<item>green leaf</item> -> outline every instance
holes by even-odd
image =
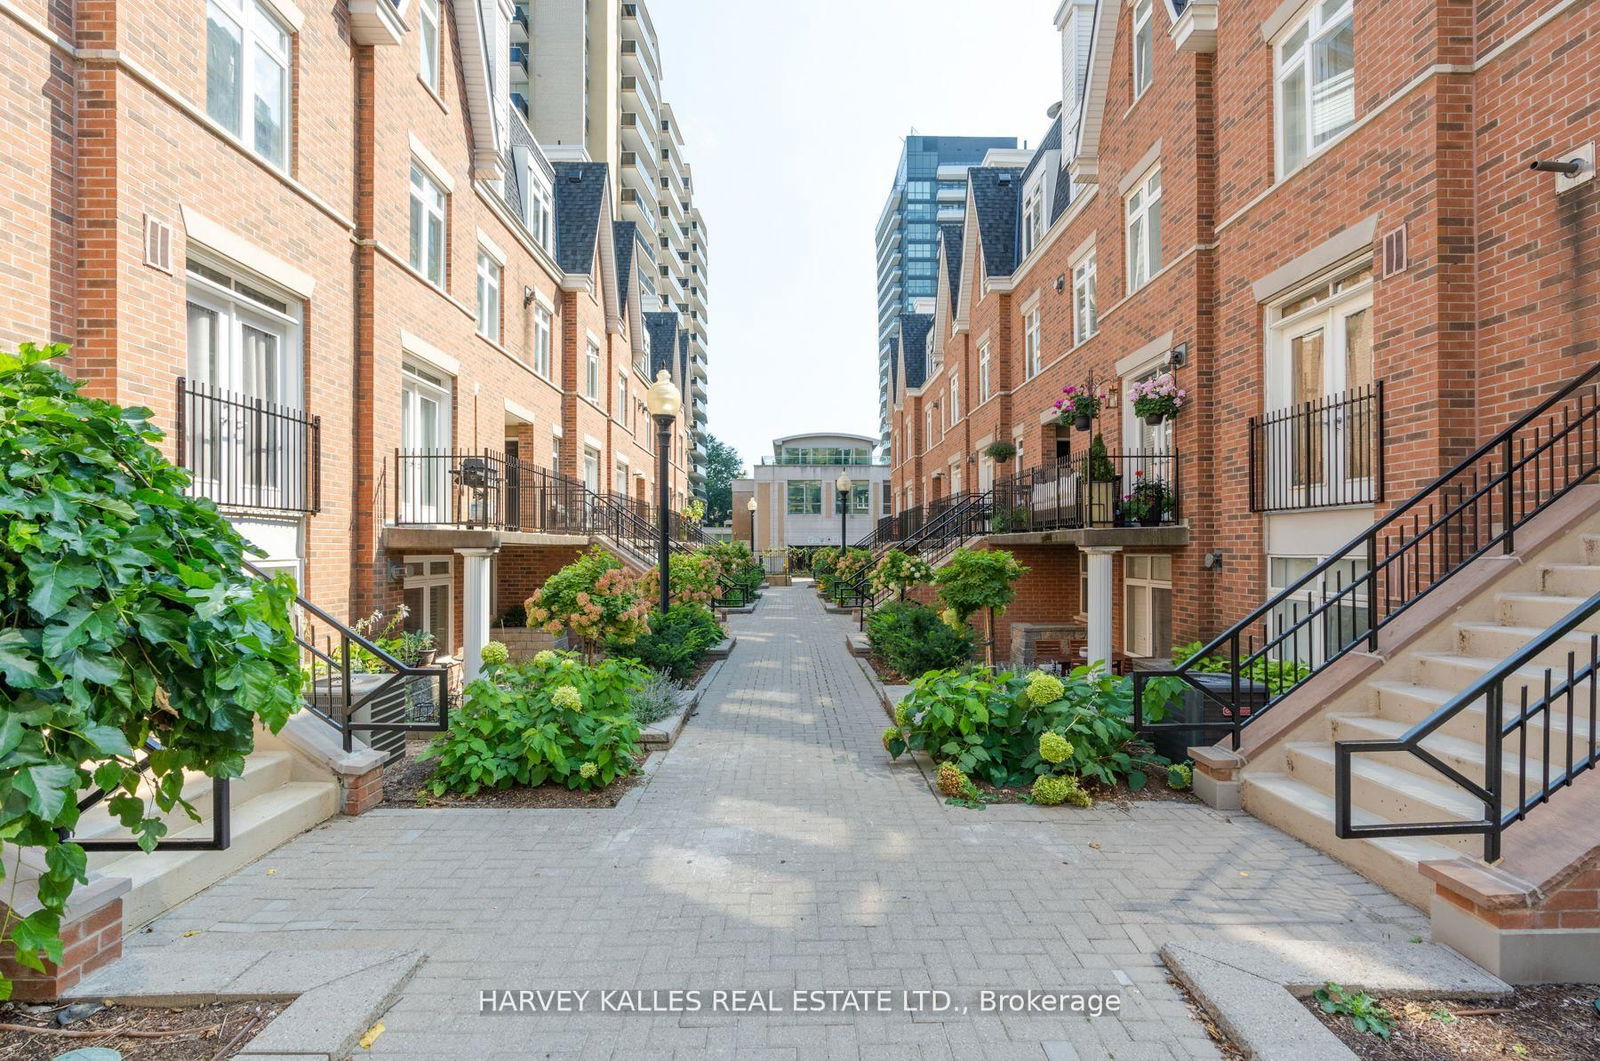
[[[128,740],[121,730],[112,726],[100,724],[92,724],[82,729],[81,736],[103,756],[131,756],[133,752]]]
[[[8,685],[18,689],[38,688],[44,684],[37,652],[39,640],[37,632],[14,629],[0,630],[0,671]]]
[[[13,780],[14,789],[26,797],[29,810],[46,821],[53,822],[65,807],[68,795],[76,781],[77,773],[72,767],[59,764],[30,766],[20,771]]]

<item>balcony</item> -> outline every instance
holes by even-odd
[[[1050,466],[1036,468],[994,482],[987,531],[993,534],[1018,533],[1063,529],[1170,527],[1181,523],[1178,455],[1174,453],[1107,454],[1102,458],[1074,457]]]
[[[496,451],[396,450],[393,459],[394,506],[392,523],[398,527],[444,527],[579,535],[591,533],[594,525],[593,502],[583,484],[532,466]]]
[[[190,496],[206,497],[223,507],[300,514],[320,512],[320,419],[297,409],[179,378],[177,384],[176,438],[178,463],[190,472]]]
[[[654,83],[660,83],[660,66],[659,57],[656,53],[654,41],[645,33],[637,37],[621,39],[620,44],[623,70],[636,76],[648,78]]]
[[[1250,508],[1255,512],[1282,512],[1356,505],[1369,505],[1384,499],[1383,383],[1379,382],[1265,414],[1249,421]]]

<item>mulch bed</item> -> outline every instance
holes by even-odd
[[[1522,986],[1506,999],[1427,1001],[1387,998],[1378,1001],[1398,1021],[1389,1041],[1353,1029],[1347,1017],[1324,1013],[1312,998],[1305,1000],[1308,1007],[1359,1057],[1370,1061],[1482,1061],[1489,1059],[1526,1058],[1541,1061],[1591,1061],[1600,1056],[1600,1014],[1595,1001],[1600,995],[1600,985],[1592,984]]]
[[[1106,786],[1090,782],[1083,783],[1084,790],[1089,793],[1096,805],[1124,806],[1136,802],[1165,802],[1202,803],[1191,791],[1174,791],[1165,784],[1164,775],[1152,774],[1145,786],[1137,791],[1130,790],[1125,784]],[[996,787],[979,781],[973,781],[977,788],[984,793],[986,803],[999,805],[1028,803],[1029,788]]]
[[[537,787],[517,786],[505,789],[487,790],[470,797],[452,794],[436,798],[424,785],[433,768],[433,762],[417,762],[417,756],[428,746],[428,739],[412,739],[407,742],[405,758],[384,768],[384,807],[410,808],[553,809],[568,808],[591,809],[615,807],[625,794],[642,780],[638,774],[619,779],[604,790],[576,791],[549,784]]]
[[[867,657],[879,681],[885,685],[912,685],[912,680],[907,678],[883,661],[874,653]]]
[[[233,1057],[289,1005],[288,1001],[241,1000],[182,1008],[145,1007],[111,1004],[60,1028],[55,1017],[69,1003],[0,1003],[0,1056],[11,1061],[46,1061],[73,1050],[95,1047],[119,1050],[126,1061],[215,1061]]]

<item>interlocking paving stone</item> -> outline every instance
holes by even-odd
[[[228,950],[415,949],[428,955],[385,1018],[386,1032],[363,1058],[686,1057],[1217,1057],[1203,1030],[1191,1020],[1156,951],[1162,944],[1231,940],[1401,941],[1427,931],[1425,917],[1322,854],[1249,817],[1176,802],[1074,810],[1000,806],[977,812],[942,805],[911,762],[889,763],[879,739],[887,720],[873,688],[844,645],[850,618],[825,614],[811,589],[771,588],[754,614],[729,618],[739,645],[711,680],[696,714],[635,799],[614,810],[382,810],[320,826],[179,907],[127,942],[132,957],[158,946],[202,956]],[[480,990],[557,989],[942,989],[967,1013],[479,1014]],[[975,993],[983,988],[1118,992],[1124,1006],[1118,1015],[978,1014]]]

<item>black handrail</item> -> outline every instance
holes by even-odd
[[[231,843],[231,814],[230,779],[226,777],[211,777],[211,834],[206,837],[164,837],[156,841],[154,850],[166,851],[183,850],[217,851],[227,849]],[[132,852],[145,850],[138,840],[126,837],[75,837],[70,829],[58,829],[57,834],[62,843],[74,843],[85,851],[108,852]],[[80,814],[109,798],[111,792],[96,785],[76,803]],[[141,774],[148,765],[152,753],[164,750],[161,742],[152,737],[147,739],[142,749],[144,754],[134,762],[133,769]]]
[[[177,465],[190,472],[190,492],[223,506],[305,514],[320,512],[320,419],[298,408],[219,388],[180,376],[176,382],[175,440]]]
[[[1485,861],[1499,860],[1502,832],[1600,761],[1600,709],[1600,634],[1588,636],[1587,661],[1579,668],[1577,651],[1567,652],[1564,673],[1550,667],[1543,668],[1542,691],[1530,705],[1529,688],[1541,683],[1518,673],[1573,634],[1600,611],[1600,594],[1596,594],[1398,738],[1335,741],[1335,833],[1339,838],[1422,836],[1483,833]],[[1353,823],[1352,757],[1356,754],[1403,751],[1415,756],[1483,804],[1481,819],[1406,823],[1360,824]],[[1484,706],[1484,778],[1480,784],[1422,746],[1422,742],[1481,701]],[[1556,705],[1565,701],[1564,769],[1552,776],[1552,752],[1560,757],[1562,749],[1551,745]],[[1538,719],[1543,739],[1530,791],[1529,728]],[[1575,724],[1584,721],[1578,703],[1587,702],[1587,749],[1576,739]],[[1505,809],[1507,771],[1516,775],[1515,806]],[[1507,686],[1521,689],[1511,719],[1506,717]],[[1514,733],[1518,738],[1515,752],[1507,747]]]
[[[1466,566],[1497,547],[1514,553],[1516,530],[1600,470],[1600,405],[1592,383],[1600,373],[1596,363],[1420,490],[1328,558],[1216,637],[1182,664],[1167,671],[1139,671],[1134,674],[1134,725],[1143,730],[1184,727],[1228,730],[1237,749],[1242,729],[1287,695],[1299,683],[1364,644],[1376,652],[1379,631]],[[1182,679],[1221,708],[1221,721],[1145,722],[1142,710],[1143,685],[1158,675]],[[1196,681],[1193,674],[1201,662],[1230,677],[1225,693]],[[1265,694],[1249,685],[1265,683]]]

